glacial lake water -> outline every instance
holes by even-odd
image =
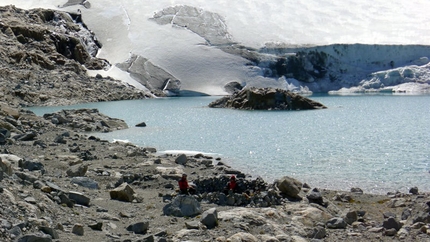
[[[361,187],[365,192],[385,194],[390,191],[408,192],[410,187],[417,186],[420,191],[430,191],[430,95],[390,95],[376,95],[324,96],[312,96],[308,97],[326,105],[328,109],[305,111],[245,111],[207,108],[208,103],[220,97],[188,97],[93,103],[63,107],[36,107],[30,109],[39,115],[63,109],[86,108],[96,108],[106,115],[125,120],[130,128],[126,130],[97,134],[100,138],[110,140],[126,140],[143,147],[155,147],[159,151],[193,151],[212,153],[214,157],[220,157],[231,166],[255,177],[260,176],[269,182],[284,176],[291,176],[314,187],[331,189],[348,190],[352,187]],[[139,122],[144,122],[148,125],[142,128],[134,127]]]

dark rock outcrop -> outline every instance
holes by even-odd
[[[248,110],[298,110],[321,109],[327,108],[322,104],[292,92],[280,89],[268,88],[260,88],[250,87],[252,88],[247,88],[230,96],[227,96],[217,100],[209,104],[209,107],[216,108],[228,108]]]
[[[37,9],[25,10],[10,6],[0,7],[1,20],[0,25],[0,81],[0,100],[13,106],[31,106],[68,105],[77,103],[120,100],[139,99],[152,96],[147,90],[143,91],[108,77],[97,76],[93,77],[88,76],[87,69],[96,70],[111,68],[108,61],[95,57],[101,47],[94,34],[84,25],[81,14],[69,13],[47,9]]]
[[[128,60],[122,63],[115,65],[120,69],[129,73],[131,77],[137,81],[150,90],[158,96],[174,96],[178,95],[181,87],[181,83],[180,80],[161,68],[155,65],[147,59],[143,57],[138,55],[132,54]]]

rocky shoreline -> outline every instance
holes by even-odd
[[[121,121],[109,122],[110,118],[91,110],[64,111],[39,117],[28,111],[14,108],[2,102],[0,111],[1,143],[0,168],[0,211],[1,217],[0,239],[6,241],[232,241],[428,241],[430,237],[429,222],[430,196],[414,188],[407,194],[396,192],[385,195],[365,194],[359,187],[348,191],[331,191],[309,186],[292,177],[284,177],[270,184],[259,178],[254,178],[230,167],[222,158],[197,154],[192,156],[159,154],[152,147],[139,147],[129,143],[109,142],[88,134],[85,130],[104,130],[87,128],[100,126],[110,130],[125,128]],[[177,181],[183,173],[187,173],[190,179],[197,187],[197,195],[182,195],[178,194]],[[224,194],[223,188],[231,174],[238,178],[239,192]]]
[[[153,93],[139,90],[108,77],[88,77],[85,69],[102,68],[110,64],[94,57],[94,48],[98,48],[89,30],[87,42],[76,39],[73,34],[84,30],[69,15],[49,10],[23,10],[9,6],[1,8],[0,35],[0,82],[0,225],[0,241],[180,241],[280,241],[430,241],[430,195],[414,188],[407,194],[396,192],[380,195],[366,194],[358,188],[347,191],[331,191],[302,184],[298,178],[284,177],[270,184],[259,178],[254,178],[229,166],[228,161],[204,155],[160,154],[153,147],[141,147],[128,143],[105,141],[87,132],[107,132],[128,127],[123,121],[100,114],[97,110],[65,110],[40,117],[22,107],[37,105],[64,105],[76,103],[133,99],[153,97]],[[182,173],[187,173],[189,178],[197,187],[197,195],[178,195],[177,181]],[[223,190],[226,182],[232,174],[238,178],[239,192],[225,194]]]

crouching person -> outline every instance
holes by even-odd
[[[196,190],[194,186],[190,186],[188,183],[187,176],[187,174],[183,174],[180,180],[178,180],[178,184],[180,192],[180,194],[186,194],[184,195],[195,194],[196,192]]]
[[[233,175],[232,175],[224,190],[224,192],[227,196],[230,192],[232,193],[236,193],[238,189],[237,190],[238,185],[237,187],[236,177]]]

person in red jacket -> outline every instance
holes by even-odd
[[[179,189],[181,194],[187,194],[187,195],[191,193],[192,194],[196,193],[195,192],[195,188],[189,185],[187,179],[187,175],[185,174],[183,174],[180,180],[178,180]]]
[[[230,190],[234,193],[235,192],[237,191],[237,185],[236,178],[233,174],[230,178],[230,181],[228,182],[224,192],[226,194],[228,194]]]

